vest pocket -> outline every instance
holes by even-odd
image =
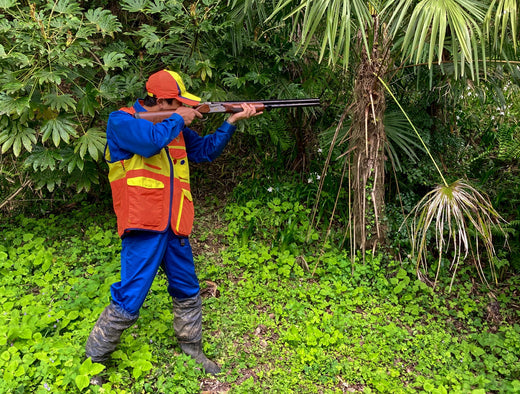
[[[163,215],[164,183],[158,180],[141,176],[127,179],[128,201],[128,217],[129,225],[139,227],[144,225],[150,227],[157,228],[161,227]]]
[[[194,207],[191,193],[189,190],[178,187],[173,192],[178,194],[178,199],[173,199],[178,202],[178,210],[174,213],[173,220],[173,225],[174,233],[181,236],[189,236],[192,230],[193,223],[194,217]]]

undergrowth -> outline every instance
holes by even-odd
[[[125,332],[108,368],[84,360],[84,344],[96,318],[109,301],[109,286],[118,279],[120,245],[112,212],[85,205],[77,210],[35,219],[21,215],[0,224],[0,392],[17,393],[129,392],[190,393],[217,391],[236,393],[267,393],[416,392],[455,393],[520,392],[520,339],[518,277],[492,290],[482,288],[464,272],[450,293],[432,289],[414,277],[414,264],[380,255],[357,256],[354,262],[346,252],[319,243],[317,234],[307,241],[309,208],[290,198],[268,194],[248,202],[229,203],[225,211],[214,212],[214,207],[198,212],[199,220],[192,239],[204,300],[204,351],[224,368],[217,378],[207,377],[193,361],[179,351],[172,327],[171,306],[163,273],[158,274],[136,324]],[[108,380],[102,388],[89,385],[89,378],[99,372]]]

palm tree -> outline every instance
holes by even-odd
[[[446,62],[453,66],[452,78],[477,80],[486,73],[486,66],[489,56],[486,52],[487,48],[500,53],[506,35],[512,33],[514,46],[516,50],[516,0],[492,0],[487,2],[476,2],[469,0],[383,0],[379,1],[347,0],[288,0],[280,2],[273,15],[285,14],[284,18],[291,21],[300,34],[302,52],[318,47],[320,61],[327,59],[332,66],[340,65],[355,76],[354,93],[354,103],[347,109],[352,119],[349,132],[350,187],[353,194],[351,212],[352,233],[355,246],[362,249],[373,248],[385,241],[385,232],[383,226],[385,176],[384,172],[385,148],[389,144],[383,121],[387,106],[383,81],[389,84],[403,66],[428,66],[432,78],[434,68],[441,68]]]

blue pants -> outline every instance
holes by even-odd
[[[188,238],[182,238],[175,235],[170,228],[165,233],[158,233],[143,231],[132,231],[123,237],[122,241],[121,262],[121,281],[111,285],[112,301],[131,314],[138,314],[161,264],[168,278],[168,292],[173,297],[181,299],[195,296],[200,290],[197,276],[196,276],[191,247]]]

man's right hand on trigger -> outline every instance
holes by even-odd
[[[181,106],[175,110],[175,113],[179,114],[184,120],[184,122],[186,126],[190,125],[195,118],[195,117],[199,118],[203,118],[203,116],[201,113],[194,109],[189,107]]]

